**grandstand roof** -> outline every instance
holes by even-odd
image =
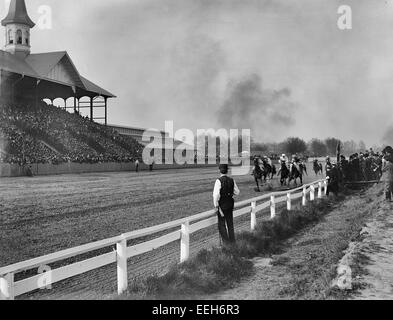
[[[173,149],[176,149],[180,145],[185,146],[189,150],[195,150],[195,148],[191,145],[175,139],[169,137],[169,133],[164,131],[160,131],[153,129],[146,129],[135,127],[131,127],[116,125],[108,125],[109,127],[114,129],[123,135],[130,136],[142,145],[144,146],[148,146],[151,148],[166,149],[166,145],[165,142],[172,143]],[[155,141],[153,144],[149,141],[143,141],[143,137],[144,133],[151,137],[157,137],[157,136],[162,138],[162,143]]]
[[[97,85],[81,75],[77,69],[66,51],[31,54],[27,56],[25,60],[5,51],[0,50],[0,69],[10,72],[43,80],[81,89],[84,92],[89,92],[106,97],[115,97],[115,95]],[[53,71],[59,66],[67,75],[67,77],[59,78],[58,72]]]
[[[47,75],[63,57],[66,53],[65,51],[61,51],[59,52],[52,52],[36,54],[31,54],[26,58],[26,62],[35,69],[37,73],[43,75]]]
[[[8,52],[1,50],[0,51],[0,69],[2,70],[32,77],[36,78],[40,78],[40,77],[37,72],[35,72],[33,68],[23,60],[22,60],[18,58],[14,55]]]

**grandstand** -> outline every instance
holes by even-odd
[[[5,27],[5,35],[6,41],[4,50],[0,50],[0,69],[1,75],[0,94],[2,98],[8,101],[21,103],[28,102],[36,103],[45,99],[51,101],[60,98],[64,100],[66,109],[72,109],[74,113],[79,112],[81,108],[88,108],[90,121],[102,120],[107,124],[108,99],[116,97],[114,95],[81,75],[66,51],[31,54],[30,29],[36,25],[29,18],[24,0],[12,0],[8,14],[1,24]],[[100,118],[95,117],[95,111],[100,108],[105,108],[104,117]],[[73,100],[73,106],[67,106],[67,100]],[[85,106],[86,98],[90,102]],[[83,100],[84,105],[80,106]]]
[[[4,105],[0,110],[0,138],[3,142],[2,161],[4,162],[22,165],[34,163],[43,163],[60,164],[66,162],[89,163],[116,162],[131,162],[141,158],[142,146],[132,138],[121,135],[112,128],[90,121],[76,113],[71,113],[40,101],[36,106],[30,105]]]
[[[30,29],[35,26],[34,22],[29,18],[24,0],[11,0],[8,14],[1,22],[5,28],[6,42],[4,50],[0,50],[0,163],[6,163],[23,165],[37,163],[59,164],[72,162],[81,163],[132,162],[141,158],[143,145],[128,134],[119,134],[115,127],[107,126],[108,118],[108,100],[116,96],[81,75],[66,51],[34,54],[30,54]],[[64,108],[53,107],[53,101],[60,98],[64,100]],[[89,116],[81,117],[81,108],[89,108]],[[104,117],[96,117],[96,110],[104,108]],[[66,105],[69,100],[73,101],[72,105]]]
[[[153,148],[157,150],[162,150],[162,158],[165,159],[165,150],[171,147],[174,152],[178,146],[182,145],[182,149],[191,150],[196,153],[197,152],[197,148],[191,145],[178,140],[174,139],[170,137],[168,132],[161,131],[150,129],[146,129],[134,127],[127,127],[115,125],[108,125],[108,127],[113,129],[113,130],[126,137],[131,137],[140,144],[145,147]],[[152,143],[143,139],[144,134],[149,137],[156,139],[161,142]]]

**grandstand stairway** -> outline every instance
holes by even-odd
[[[42,140],[37,140],[41,143],[48,148],[54,152],[59,155],[61,155],[61,152],[59,151],[55,148],[50,145],[44,141]]]

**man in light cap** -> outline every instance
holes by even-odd
[[[224,164],[219,166],[221,177],[216,181],[213,193],[213,198],[214,206],[217,210],[218,222],[218,227],[221,238],[225,244],[231,244],[235,243],[235,235],[233,218],[234,204],[234,195],[239,195],[240,193],[239,189],[236,183],[232,178],[228,177],[228,165]]]

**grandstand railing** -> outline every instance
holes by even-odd
[[[40,289],[47,289],[51,284],[112,264],[117,264],[117,280],[118,294],[120,295],[127,291],[128,285],[127,260],[131,258],[154,250],[170,243],[180,240],[180,263],[184,262],[190,258],[190,235],[198,231],[217,224],[217,218],[215,209],[200,214],[151,227],[123,234],[119,236],[61,251],[48,255],[0,268],[0,300],[13,300],[18,296]],[[317,198],[322,198],[327,192],[327,180],[320,180],[291,190],[271,193],[236,203],[234,217],[238,217],[250,214],[251,230],[255,230],[257,223],[257,213],[269,208],[272,220],[276,215],[276,205],[285,201],[288,210],[292,210],[293,200],[302,199],[302,206],[306,205],[308,200],[313,201]],[[116,246],[116,250],[54,269],[48,267],[47,265],[113,246]],[[128,241],[175,229],[180,228],[163,236],[135,245],[127,246]],[[15,282],[15,275],[21,272],[34,270],[38,268],[38,274]]]

